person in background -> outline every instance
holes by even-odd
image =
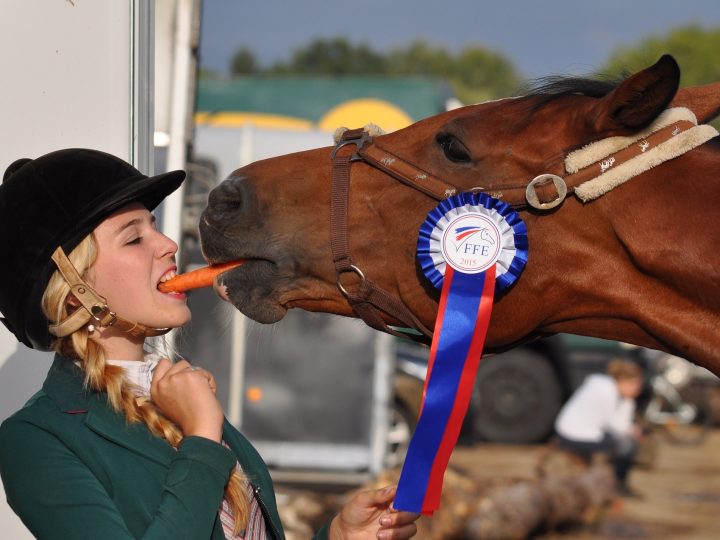
[[[212,374],[182,359],[174,362],[152,351],[145,339],[187,324],[191,317],[184,294],[159,292],[158,285],[176,274],[176,243],[158,231],[151,211],[185,179],[182,170],[148,177],[118,158],[92,149],[67,149],[10,164],[0,187],[0,245],[4,251],[0,274],[0,308],[5,326],[27,347],[55,351],[54,361],[42,389],[0,427],[0,473],[9,504],[38,539],[264,539],[284,539],[268,469],[250,443],[224,417]],[[417,514],[391,510],[395,487],[358,493],[316,536],[322,539],[404,539],[415,535]]]
[[[607,374],[592,374],[587,377],[561,409],[555,423],[555,429],[559,446],[579,456],[589,464],[593,454],[602,453],[608,456],[613,466],[617,485],[617,492],[622,496],[639,496],[628,484],[628,477],[638,449],[642,431],[635,421],[635,401],[642,391],[643,385],[643,371],[637,363],[628,360],[614,359],[608,365]]]

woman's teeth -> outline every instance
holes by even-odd
[[[177,275],[177,271],[171,270],[161,277],[159,281],[160,283],[165,282],[173,278]]]

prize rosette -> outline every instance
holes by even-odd
[[[519,215],[507,204],[484,194],[462,193],[444,200],[430,212],[420,228],[417,249],[418,260],[426,276],[441,292],[431,347],[420,416],[403,467],[394,504],[395,509],[432,515],[439,505],[443,477],[468,407],[490,320],[495,295],[507,290],[519,277],[527,262],[528,252],[527,228]]]
[[[508,204],[484,194],[462,193],[443,201],[428,214],[425,222],[421,225],[417,247],[418,260],[425,275],[437,288],[441,288],[447,264],[459,272],[475,274],[484,271],[496,261],[496,293],[500,293],[510,287],[518,278],[525,266],[528,254],[527,228],[519,215]],[[487,245],[487,250],[474,246]]]

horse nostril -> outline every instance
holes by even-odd
[[[243,182],[244,177],[230,176],[209,193],[208,200],[207,215],[212,221],[221,220],[241,211],[244,199],[243,192]]]

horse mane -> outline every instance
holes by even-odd
[[[526,87],[522,95],[527,98],[532,98],[532,110],[534,111],[558,99],[571,95],[581,95],[596,98],[604,97],[617,87],[626,77],[617,78],[605,77],[591,78],[567,76],[549,76],[532,80]]]

